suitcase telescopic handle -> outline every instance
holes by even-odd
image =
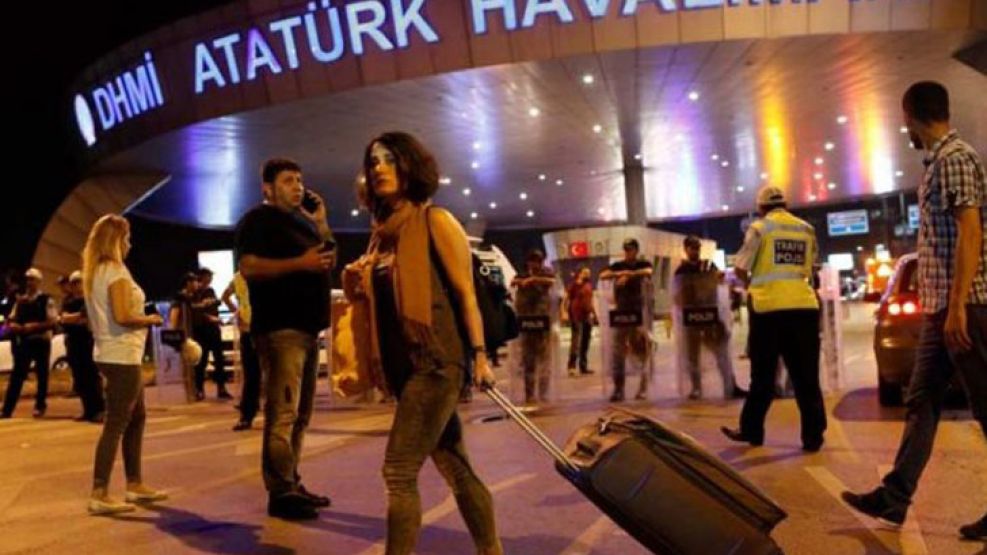
[[[492,386],[486,386],[482,389],[494,402],[531,437],[561,465],[569,472],[577,472],[578,468],[572,460],[517,407],[498,390]]]

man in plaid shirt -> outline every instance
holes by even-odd
[[[921,474],[930,456],[946,388],[956,370],[960,373],[974,415],[987,436],[987,176],[978,154],[950,128],[948,93],[942,85],[934,82],[918,82],[908,89],[902,101],[906,124],[914,147],[926,150],[924,180],[919,190],[920,224],[918,243],[919,261],[919,294],[923,317],[916,362],[907,397],[906,425],[893,470],[884,477],[882,486],[866,494],[843,493],[843,499],[859,511],[894,525],[902,524]],[[969,539],[987,539],[987,514],[978,521],[960,528],[960,534]]]

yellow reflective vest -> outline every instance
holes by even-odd
[[[812,272],[818,249],[814,227],[783,209],[774,209],[762,219],[751,225],[759,232],[761,239],[752,267],[749,290],[754,310],[758,312],[768,312],[797,309],[819,309],[818,299],[811,285]]]

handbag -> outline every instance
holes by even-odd
[[[331,307],[331,383],[334,394],[345,398],[363,395],[375,387],[372,375],[372,358],[370,304],[367,299],[358,299],[352,302],[334,302]],[[368,269],[361,279],[370,279]]]

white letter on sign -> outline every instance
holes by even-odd
[[[526,6],[521,25],[522,28],[528,28],[532,27],[537,16],[544,13],[555,13],[561,22],[566,23],[571,23],[574,19],[572,13],[564,0],[528,0]]]
[[[630,16],[635,15],[638,4],[641,0],[625,0],[625,2],[621,13],[625,16]],[[661,8],[666,11],[675,11],[677,8],[674,0],[657,0]],[[655,0],[647,0],[649,3]]]
[[[392,12],[394,23],[397,45],[403,48],[409,45],[408,31],[410,27],[414,26],[426,42],[433,43],[438,42],[439,38],[435,31],[422,16],[420,12],[425,0],[413,0],[411,5],[406,10],[402,5],[404,0],[391,0]]]
[[[503,11],[504,22],[506,30],[514,30],[517,26],[515,7],[514,0],[471,0],[471,4],[474,28],[474,32],[479,35],[486,33],[487,29],[486,18],[486,12],[492,10],[499,9]]]

